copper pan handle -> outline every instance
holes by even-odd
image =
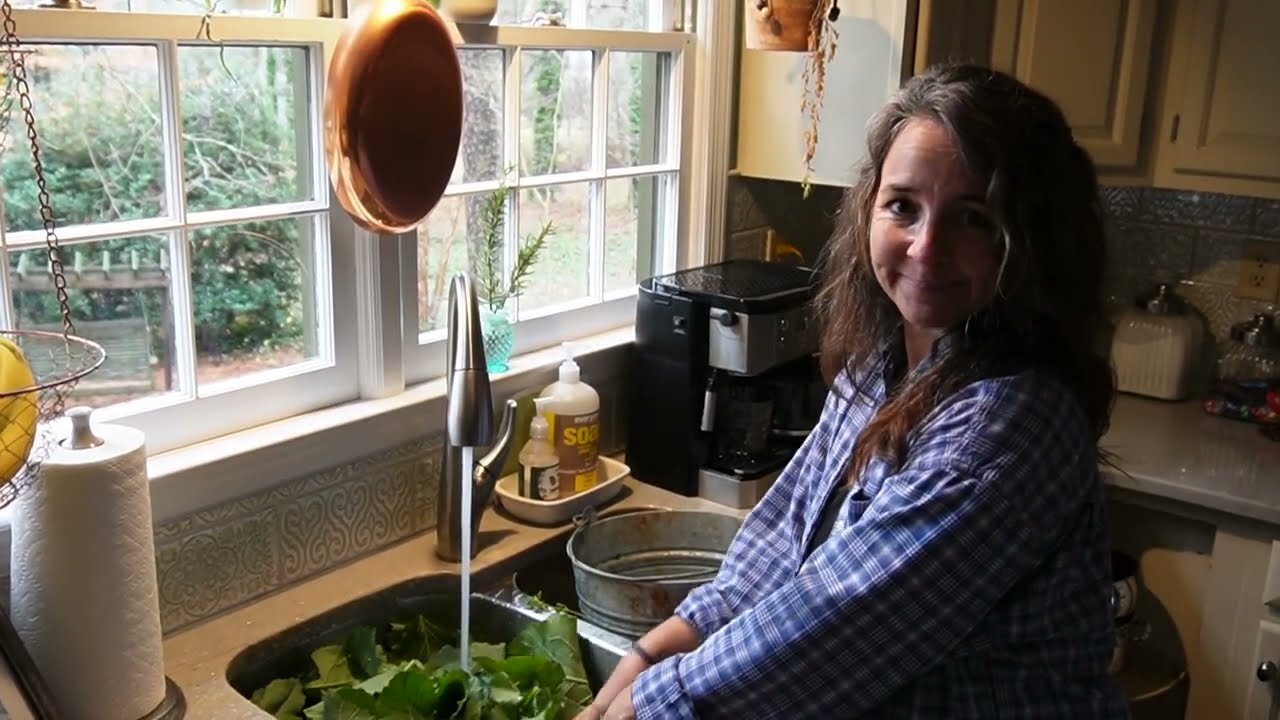
[[[327,75],[324,103],[324,147],[331,185],[341,205],[358,225],[376,234],[398,234],[412,229],[425,219],[444,193],[455,164],[460,143],[463,115],[462,79],[457,53],[447,25],[425,0],[369,0],[355,11],[335,46]]]

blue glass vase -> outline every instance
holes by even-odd
[[[487,370],[492,373],[509,371],[509,360],[512,352],[514,340],[514,327],[509,318],[505,306],[495,311],[484,304],[480,309],[480,317],[483,346],[485,351]]]

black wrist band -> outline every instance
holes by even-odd
[[[659,661],[636,641],[632,646],[632,651],[641,659],[651,666],[658,664]]]

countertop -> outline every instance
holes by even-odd
[[[1196,402],[1165,402],[1122,395],[1116,401],[1110,430],[1101,442],[1104,449],[1113,453],[1124,473],[1106,468],[1106,478],[1113,487],[1159,499],[1167,499],[1280,526],[1280,443],[1264,439],[1253,425],[1205,415]],[[165,673],[182,688],[188,707],[186,717],[201,720],[261,720],[267,716],[231,688],[224,677],[228,664],[241,650],[321,613],[400,582],[429,575],[457,573],[458,565],[437,560],[433,552],[434,532],[429,532],[168,636],[165,641]],[[480,528],[482,547],[472,567],[479,573],[500,561],[564,535],[569,527],[534,527],[492,510],[485,512]],[[696,498],[686,498],[628,478],[623,496],[607,509],[651,506],[684,509],[705,509],[740,515],[745,513]]]
[[[1121,473],[1112,468],[1104,469],[1110,485],[1137,493],[1172,500],[1280,526],[1280,442],[1268,440],[1259,433],[1257,425],[1205,414],[1198,401],[1170,402],[1120,394],[1113,409],[1110,429],[1101,442],[1102,448],[1114,454]]]
[[[459,565],[439,560],[434,553],[434,530],[398,544],[168,636],[164,643],[166,674],[181,688],[187,704],[186,718],[194,720],[262,720],[269,717],[232,688],[224,677],[229,663],[240,651],[299,623],[345,603],[408,580],[429,575],[458,573]],[[481,547],[473,563],[473,572],[482,572],[498,562],[566,534],[572,526],[538,527],[522,523],[492,509],[485,511],[479,529]],[[609,505],[606,510],[641,507],[711,510],[741,516],[746,513],[696,498],[684,497],[629,479],[620,498]]]

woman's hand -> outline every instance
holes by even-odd
[[[606,713],[606,709],[611,709],[616,699],[626,694],[628,707],[630,704],[630,689],[633,682],[638,675],[650,666],[636,655],[632,653],[622,658],[605,684],[597,694],[592,704],[582,711],[574,720],[612,720],[613,715]]]
[[[619,719],[635,717],[631,701],[631,685],[639,674],[650,667],[650,663],[634,650],[621,659],[607,681],[596,695],[592,704],[578,715],[574,720],[614,720],[614,713],[622,712],[622,701],[625,701],[626,714],[618,715]],[[646,634],[636,645],[646,648],[643,654],[656,661],[674,654],[693,651],[703,642],[696,629],[680,617],[673,616]]]
[[[602,720],[635,720],[636,714],[632,701],[632,688],[629,684],[616,696],[603,715]]]

